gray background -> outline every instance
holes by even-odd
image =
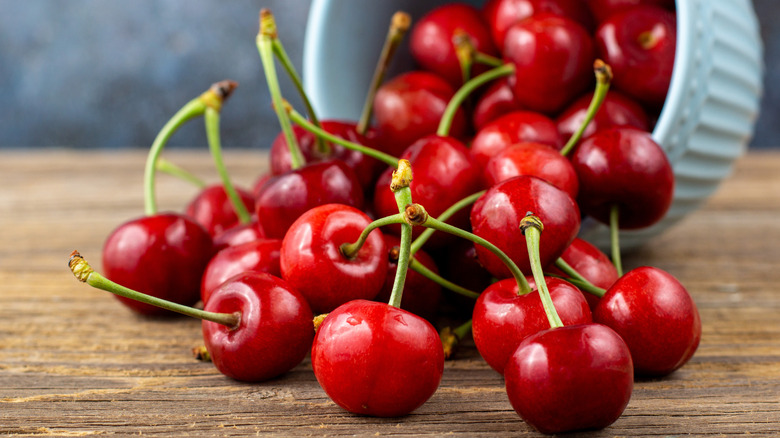
[[[304,31],[310,0],[164,0],[0,0],[0,148],[61,147],[103,148],[148,147],[157,131],[178,108],[220,79],[234,79],[240,86],[222,111],[222,139],[225,147],[267,148],[279,130],[270,102],[255,42],[260,7],[269,7],[276,17],[281,40],[300,72]],[[765,46],[765,93],[751,148],[780,147],[780,92],[776,87],[780,57],[780,0],[754,0]],[[202,123],[187,124],[171,140],[170,146],[204,146],[205,142]],[[280,74],[284,93],[294,106],[301,107],[289,81]]]

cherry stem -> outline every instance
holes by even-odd
[[[198,97],[190,101],[177,111],[166,123],[155,138],[149,151],[145,165],[144,178],[144,207],[146,216],[151,216],[157,213],[158,209],[155,194],[155,188],[157,163],[162,151],[171,137],[183,124],[192,119],[203,114],[207,106],[205,96],[209,94],[210,90],[202,94]]]
[[[284,110],[293,122],[305,130],[314,134],[319,138],[322,138],[332,143],[338,144],[348,149],[357,151],[395,168],[398,162],[398,158],[375,149],[343,139],[332,134],[319,127],[307,120],[288,103],[284,100]]]
[[[191,172],[160,156],[157,161],[156,166],[156,170],[173,176],[190,183],[200,189],[206,188],[207,183]]]
[[[220,91],[222,99],[219,106],[208,105],[204,115],[205,127],[209,146],[215,165],[217,171],[220,176],[224,189],[241,224],[248,224],[251,220],[251,216],[231,180],[228,173],[223,159],[220,135],[220,119],[221,103],[230,95],[237,85],[234,81],[225,81],[215,85]]]
[[[476,51],[474,54],[474,62],[492,67],[499,67],[503,65],[504,61],[497,57],[483,53],[483,52]]]
[[[456,284],[442,277],[438,274],[428,268],[416,259],[413,256],[409,264],[409,268],[428,279],[449,290],[469,298],[475,299],[479,297],[479,293],[473,291]]]
[[[543,225],[540,219],[529,212],[521,221],[520,227],[525,237],[532,271],[542,303],[544,309],[551,327],[552,328],[558,328],[564,326],[555,308],[547,286],[539,256],[541,234],[543,229]]]
[[[428,215],[423,206],[419,204],[412,204],[406,207],[405,213],[408,221],[415,222],[416,225],[420,225],[457,236],[483,246],[497,256],[507,267],[518,284],[520,295],[532,292],[529,283],[519,268],[503,251],[487,240],[470,232],[461,229],[441,221]]]
[[[396,51],[408,30],[411,24],[411,18],[409,14],[398,10],[392,17],[380,56],[375,69],[366,97],[356,129],[359,134],[365,135],[370,125],[373,111],[373,102],[378,89],[383,81],[390,63]]]
[[[278,79],[274,65],[273,44],[273,39],[276,38],[277,32],[275,21],[273,16],[269,10],[264,8],[260,12],[260,29],[256,38],[256,43],[261,59],[273,105],[290,152],[291,167],[294,171],[307,163],[301,151],[296,138],[292,129],[292,125],[286,113],[283,108],[283,102]]]
[[[455,213],[472,204],[481,196],[486,192],[483,190],[468,196],[455,203],[448,208],[436,218],[440,221],[445,222],[452,217]],[[436,230],[432,228],[428,228],[420,234],[414,241],[411,248],[412,254],[415,254],[430,238]]]
[[[406,276],[407,276],[411,254],[412,232],[412,222],[406,221],[401,224],[401,232],[396,271],[394,280],[388,304],[393,307],[400,308]],[[412,203],[412,199],[410,187],[413,177],[412,168],[410,162],[404,159],[399,159],[397,169],[393,171],[390,185],[390,189],[394,194],[395,198],[400,214],[406,210],[406,207]]]
[[[607,95],[612,79],[612,71],[610,66],[598,58],[594,63],[593,67],[596,78],[596,87],[592,98],[587,109],[585,117],[579,127],[569,139],[560,152],[562,156],[567,156],[580,140],[585,130],[597,113]]]
[[[465,83],[471,78],[472,68],[474,61],[476,51],[468,34],[462,29],[456,28],[453,33],[452,41],[455,48],[455,52],[458,59],[461,70],[463,84]]]
[[[514,64],[504,64],[499,67],[494,68],[471,79],[458,89],[448,103],[443,113],[438,126],[436,134],[440,136],[446,136],[449,134],[454,117],[456,113],[468,96],[481,86],[496,79],[512,74],[515,70]]]
[[[74,275],[78,280],[96,288],[127,298],[192,317],[221,324],[231,329],[236,329],[239,325],[241,317],[240,312],[230,313],[221,313],[209,312],[162,299],[127,288],[108,279],[94,270],[78,251],[72,251],[68,265]]]
[[[393,224],[399,224],[404,223],[404,219],[403,215],[399,213],[374,220],[367,226],[363,230],[355,243],[344,243],[340,246],[340,250],[343,255],[349,259],[354,259],[364,244],[371,232],[381,227]]]
[[[469,334],[472,329],[472,320],[469,320],[454,329],[450,327],[446,327],[440,332],[440,336],[444,350],[445,359],[451,358],[456,352],[459,342]]]
[[[559,257],[555,262],[555,266],[567,275],[566,280],[571,282],[590,293],[599,297],[603,296],[605,294],[606,290],[596,286],[584,277],[563,259]]]
[[[611,251],[612,261],[615,266],[619,276],[623,276],[622,260],[619,239],[619,207],[617,204],[612,206],[610,213],[610,231]]]

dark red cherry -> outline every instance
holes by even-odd
[[[701,322],[699,313],[693,299],[681,283],[670,274],[658,268],[644,266],[629,271],[613,284],[602,298],[594,311],[594,320],[610,327],[622,337],[630,349],[637,375],[654,376],[667,375],[682,366],[694,355],[701,338]]]
[[[583,277],[591,283],[596,286],[603,289],[609,289],[612,285],[619,277],[617,269],[607,255],[594,245],[583,239],[577,237],[567,248],[561,256],[563,260]],[[590,293],[584,293],[585,296],[590,306],[591,310],[594,310],[599,301],[598,297]],[[554,266],[550,266],[548,271],[561,275],[565,275]]]
[[[612,67],[613,75],[612,83],[616,89],[654,109],[660,109],[665,100],[671,78],[675,58],[676,38],[676,15],[668,10],[653,6],[638,6],[613,15],[599,26],[595,35],[596,50],[599,57]]]
[[[253,241],[264,238],[265,234],[256,218],[253,218],[249,223],[236,225],[224,231],[213,238],[214,246],[215,251],[219,251],[230,246],[234,246],[244,243]]]
[[[579,231],[580,225],[580,213],[576,203],[568,194],[542,179],[532,176],[522,175],[505,181],[493,186],[475,202],[470,216],[473,233],[487,240],[495,245],[510,257],[526,275],[531,272],[526,240],[520,229],[520,221],[530,212],[537,216],[544,225],[540,243],[540,258],[542,266],[547,266],[556,260],[574,239]],[[497,278],[506,278],[510,276],[510,272],[497,256],[480,245],[475,245],[481,264]]]
[[[202,190],[186,207],[186,214],[204,227],[212,236],[216,236],[238,224],[240,222],[233,205],[228,196],[222,184],[218,184],[209,186]],[[240,197],[243,203],[250,212],[254,210],[254,198],[247,190],[236,187],[236,190]]]
[[[163,299],[186,305],[192,305],[200,299],[200,280],[204,270],[213,253],[212,238],[203,227],[188,216],[172,213],[161,213],[128,221],[116,228],[108,237],[104,244],[102,258],[103,269],[107,278],[128,288]],[[134,311],[146,315],[172,315],[168,311],[133,300],[117,296],[120,301]]]
[[[513,278],[507,278],[494,283],[482,292],[474,305],[472,330],[474,342],[481,355],[490,366],[503,375],[505,365],[523,339],[540,331],[550,329],[550,323],[542,306],[542,302],[532,277],[527,279],[535,292],[520,295],[517,281]],[[563,280],[547,276],[545,280],[556,309],[564,325],[591,323],[592,317],[586,299],[578,288]]]
[[[260,239],[228,247],[219,251],[211,258],[204,271],[201,283],[201,299],[205,304],[214,290],[231,277],[246,272],[255,271],[268,273],[281,278],[280,264],[279,260],[281,244],[281,239]]]
[[[483,128],[489,123],[508,113],[522,110],[514,95],[514,92],[506,77],[496,81],[487,88],[480,96],[476,104],[472,113],[472,125],[477,132]]]
[[[616,126],[629,126],[646,131],[650,131],[650,123],[646,112],[640,104],[617,91],[610,90],[604,99],[595,115],[583,132],[582,138],[588,137],[599,130]],[[587,111],[593,96],[593,91],[577,99],[562,112],[556,119],[556,123],[561,136],[566,141],[579,129],[585,119]]]
[[[582,25],[566,17],[548,14],[538,14],[514,24],[507,31],[503,54],[506,61],[515,65],[516,70],[511,79],[517,101],[525,108],[547,114],[555,114],[588,89],[593,80],[594,45],[591,36]]]
[[[221,373],[236,380],[254,382],[267,380],[285,373],[300,363],[309,351],[314,336],[313,315],[304,297],[281,279],[263,272],[251,272],[235,276],[217,288],[205,306],[206,311],[220,313],[240,313],[238,326],[232,327],[203,320],[202,325],[203,337],[212,361]]]
[[[312,367],[317,380],[329,397],[338,405],[352,413],[382,417],[396,417],[409,414],[430,398],[438,388],[443,373],[444,357],[442,344],[438,334],[431,324],[423,318],[384,303],[361,300],[356,300],[347,303],[330,312],[317,331],[311,353]]]
[[[507,363],[504,374],[507,394],[512,406],[524,421],[542,433],[549,434],[604,428],[616,421],[622,414],[630,399],[633,388],[633,370],[630,352],[620,336],[607,326],[592,323],[549,329],[526,338],[519,346]]]
[[[370,218],[360,210],[343,204],[326,204],[311,209],[300,216],[290,227],[282,242],[280,261],[282,276],[294,288],[304,295],[315,313],[326,313],[348,301],[355,299],[373,299],[384,285],[387,271],[387,249],[380,230],[371,231],[365,243],[353,258],[345,257],[340,245],[356,242],[361,233],[371,222]]]
[[[363,190],[353,170],[340,160],[329,160],[308,164],[302,167],[271,178],[263,186],[256,200],[256,214],[260,225],[268,238],[283,238],[289,227],[303,213],[316,206],[332,203],[340,203],[359,208],[363,206]]]
[[[418,139],[436,132],[445,109],[455,92],[454,88],[442,78],[432,73],[420,71],[411,71],[399,75],[382,84],[377,91],[373,104],[374,115],[378,137],[377,147],[391,155],[398,156],[410,145]],[[450,134],[457,138],[463,137],[467,129],[466,113],[460,108],[454,116]]]
[[[675,0],[586,0],[587,3],[595,19],[600,23],[606,20],[615,13],[624,11],[640,5],[653,5],[661,7],[671,11],[675,11]]]
[[[580,191],[578,202],[582,212],[606,224],[610,224],[610,213],[613,206],[618,206],[619,225],[621,229],[634,229],[646,227],[655,223],[663,217],[671,204],[674,190],[674,177],[672,169],[664,151],[652,138],[650,133],[632,128],[619,127],[602,130],[582,141],[570,158],[580,181]]]
[[[409,45],[411,54],[416,63],[424,69],[435,73],[444,78],[454,87],[458,87],[463,84],[463,75],[453,39],[457,31],[465,32],[476,51],[493,56],[497,56],[498,52],[493,43],[488,27],[475,7],[464,3],[449,3],[430,10],[415,23],[409,37]],[[486,69],[483,65],[475,64],[471,76],[475,76]]]
[[[576,198],[578,192],[579,184],[577,175],[569,160],[557,150],[547,144],[526,142],[512,145],[492,157],[486,164],[483,176],[488,187],[508,179],[521,175],[530,175],[538,177],[550,183],[569,194],[572,198]]]

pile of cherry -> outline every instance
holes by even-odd
[[[74,250],[68,265],[81,281],[116,294],[124,304],[142,315],[169,315],[173,311],[201,318],[206,352],[220,373],[243,382],[275,378],[298,365],[310,353],[315,377],[332,401],[352,413],[379,416],[404,416],[421,406],[438,388],[446,359],[464,337],[471,336],[484,361],[504,376],[509,402],[525,421],[543,433],[602,428],[614,423],[628,404],[635,376],[664,376],[683,366],[694,354],[702,332],[697,308],[685,288],[671,275],[650,265],[622,272],[618,230],[647,227],[662,218],[670,205],[674,184],[670,163],[648,132],[665,96],[674,59],[675,15],[672,0],[488,0],[480,10],[457,2],[434,9],[412,26],[406,13],[394,15],[360,121],[318,120],[279,39],[272,13],[261,11],[257,47],[282,131],[270,147],[270,173],[260,176],[253,190],[234,187],[222,162],[219,129],[220,108],[237,85],[230,81],[219,82],[176,112],[154,141],[145,170],[145,215],[118,226],[104,243],[101,276]],[[164,145],[183,122],[203,116],[209,146],[222,182],[206,187],[197,177],[160,158]],[[163,169],[204,186],[184,213],[159,213],[154,197],[155,174]],[[384,71],[408,28],[411,52],[420,69],[384,81]],[[585,215],[612,227],[611,256],[577,236]],[[300,90],[309,115],[303,117],[281,96],[275,64],[281,63]],[[462,325],[434,328],[443,314]]]

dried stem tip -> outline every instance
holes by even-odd
[[[402,11],[398,11],[394,13],[391,19],[391,28],[396,31],[405,32],[408,30],[411,25],[411,16],[407,13]]]
[[[597,81],[602,84],[607,84],[611,83],[613,76],[612,70],[610,66],[600,59],[595,59],[593,66]]]
[[[208,90],[201,94],[200,99],[206,106],[219,112],[224,102],[238,86],[237,82],[230,80],[225,80],[212,84]]]
[[[414,226],[420,226],[424,224],[428,219],[428,214],[422,205],[415,203],[406,206],[404,210],[404,221],[408,224]]]
[[[543,224],[541,220],[531,212],[528,212],[524,218],[520,222],[520,229],[523,234],[525,234],[525,232],[528,228],[533,227],[538,229],[540,233],[543,231]]]
[[[91,267],[81,255],[78,251],[74,250],[71,254],[68,263],[68,265],[74,275],[78,280],[82,282],[86,282],[90,274],[95,271]]]
[[[273,15],[269,8],[264,8],[260,10],[259,27],[259,33],[264,36],[269,37],[273,39],[277,39],[277,28],[275,20]]]
[[[413,179],[411,163],[405,159],[399,159],[397,170],[393,170],[390,188],[394,193],[409,186]]]
[[[317,315],[313,318],[313,327],[316,334],[317,331],[328,315],[328,313]]]

